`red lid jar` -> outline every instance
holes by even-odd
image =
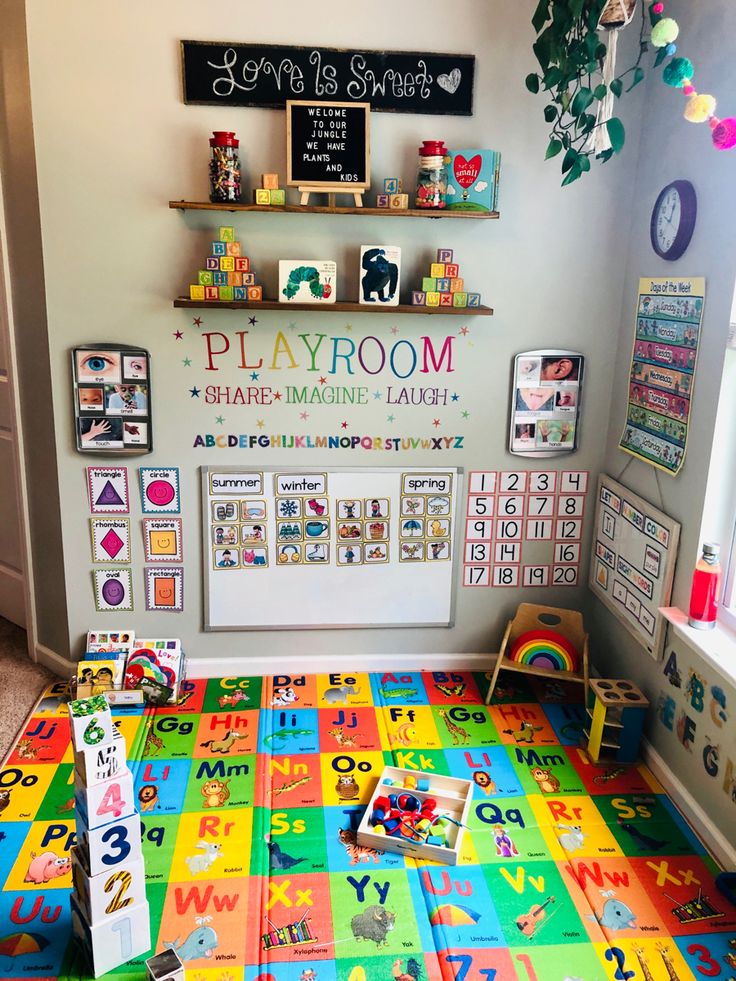
[[[419,156],[417,178],[417,187],[415,199],[415,207],[425,209],[442,209],[446,207],[446,196],[448,176],[446,161],[447,149],[443,141],[439,140],[425,140],[418,151]]]
[[[210,173],[210,201],[214,203],[235,203],[240,201],[241,193],[241,187],[240,164],[238,152],[239,142],[233,131],[214,131],[209,143],[211,148]]]

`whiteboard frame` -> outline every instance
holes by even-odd
[[[591,591],[616,617],[655,661],[661,660],[664,650],[667,626],[667,621],[660,611],[661,607],[668,607],[670,603],[675,569],[678,553],[681,524],[609,476],[602,473],[598,478],[596,493],[596,503],[591,542],[588,585]],[[654,636],[650,637],[643,629],[637,629],[629,619],[622,615],[620,604],[616,603],[608,592],[602,590],[595,578],[596,556],[596,545],[601,507],[601,491],[603,487],[626,500],[666,529],[670,536],[670,544],[667,550],[662,579],[662,593],[656,611],[656,623]]]
[[[289,630],[350,630],[441,628],[455,627],[457,593],[465,541],[459,536],[461,508],[464,503],[463,493],[464,467],[411,466],[374,468],[364,467],[315,467],[318,471],[328,473],[362,473],[367,475],[379,473],[402,473],[430,471],[452,472],[455,480],[453,491],[455,496],[452,516],[454,525],[452,569],[450,583],[450,607],[449,620],[440,622],[328,624],[220,625],[214,626],[210,625],[209,582],[209,564],[205,565],[209,551],[210,520],[208,510],[204,505],[208,497],[210,472],[225,473],[262,472],[265,480],[267,474],[302,474],[313,468],[281,466],[262,467],[258,466],[218,466],[200,465],[200,505],[202,554],[201,562],[203,599],[203,621],[202,628],[205,633]]]

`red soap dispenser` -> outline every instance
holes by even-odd
[[[688,622],[691,627],[703,630],[715,628],[720,593],[721,567],[719,560],[720,545],[713,543],[704,543],[701,556],[696,564],[693,575]]]

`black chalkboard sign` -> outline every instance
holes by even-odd
[[[366,189],[370,184],[369,122],[371,105],[364,103],[287,101],[286,106],[287,146],[287,185],[292,186],[305,186],[313,188],[335,188],[349,192]]]
[[[474,55],[392,51],[342,50],[332,48],[194,41],[181,41],[184,103],[194,104],[282,108],[290,100],[369,102],[374,111],[454,115],[472,115],[475,59]]]

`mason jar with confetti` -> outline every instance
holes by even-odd
[[[210,172],[210,202],[215,203],[235,203],[240,201],[241,193],[240,163],[238,154],[239,142],[234,132],[224,131],[214,131],[213,136],[209,141],[211,149]]]

